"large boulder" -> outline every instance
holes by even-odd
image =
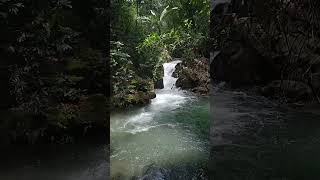
[[[176,86],[181,88],[182,89],[187,89],[192,91],[196,93],[202,94],[204,95],[209,93],[210,89],[210,84],[209,69],[208,60],[204,58],[200,58],[202,59],[197,59],[192,62],[183,64],[178,69],[174,76],[178,77],[178,78],[176,82]]]
[[[280,71],[274,63],[272,59],[268,59],[261,55],[252,47],[240,42],[232,42],[226,47],[215,57],[210,65],[210,74],[214,81],[219,82],[223,81],[229,83],[233,87],[261,84],[267,83],[280,77]]]

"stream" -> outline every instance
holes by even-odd
[[[145,107],[114,114],[111,115],[111,155],[110,159],[111,165],[111,175],[112,179],[119,179],[123,180],[130,179],[134,177],[144,179],[191,179],[202,175],[209,156],[208,140],[209,130],[209,99],[197,97],[185,91],[180,90],[175,87],[176,78],[172,77],[175,67],[180,61],[173,61],[164,64],[164,75],[163,80],[164,84],[164,88],[160,90],[156,90],[156,98],[152,100],[151,104]]]
[[[111,173],[112,179],[125,179],[162,180],[181,179],[185,180],[198,179],[241,180],[287,180],[320,179],[320,118],[319,107],[313,108],[308,106],[298,107],[282,104],[246,90],[240,89],[229,89],[222,83],[214,85],[210,98],[198,97],[186,91],[179,90],[174,86],[176,79],[171,76],[177,61],[164,64],[164,89],[156,91],[157,97],[146,107],[134,109],[125,112],[113,114],[111,118]]]
[[[172,77],[175,67],[181,61],[173,61],[164,64],[164,88],[156,91],[156,96],[149,105],[111,114],[110,125],[111,136],[110,157],[110,173],[109,169],[109,147],[105,145],[89,144],[56,145],[40,146],[17,146],[6,150],[2,147],[0,174],[0,180],[43,180],[103,180],[110,175],[113,180],[174,180],[178,179],[187,180],[215,179],[222,180],[302,180],[320,179],[320,118],[319,107],[314,108],[308,106],[296,108],[286,105],[281,105],[264,97],[241,90],[231,90],[224,87],[223,83],[215,84],[211,97],[200,97],[175,87],[176,78]]]

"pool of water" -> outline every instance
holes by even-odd
[[[208,139],[209,135],[209,99],[197,97],[185,91],[181,91],[174,86],[176,79],[171,76],[178,61],[174,61],[169,63],[164,64],[164,89],[156,90],[156,98],[152,100],[151,104],[145,107],[136,109],[129,110],[119,113],[112,114],[110,122],[111,128],[111,177],[114,179],[130,179],[134,177],[148,177],[152,179],[175,179],[178,177],[185,179],[191,179],[203,174],[204,168],[208,159],[209,151]]]
[[[315,179],[320,179],[320,141],[320,117],[319,113],[313,113],[304,108],[294,108],[284,105],[280,105],[273,101],[258,95],[254,95],[240,91],[230,90],[223,88],[215,88],[211,100],[211,112],[212,116],[211,120],[210,141],[211,146],[209,166],[211,179],[234,180],[268,180],[273,179],[277,180],[284,179],[288,180]]]

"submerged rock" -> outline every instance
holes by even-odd
[[[164,180],[168,178],[168,170],[167,170],[163,168],[154,168],[149,170],[148,170],[147,174],[140,178],[138,179],[141,180]]]
[[[164,168],[162,167],[150,167],[143,176],[139,178],[135,178],[135,179],[142,180],[165,180],[188,179],[207,180],[208,178],[207,170],[201,166],[195,165],[179,165],[177,166],[172,166]]]

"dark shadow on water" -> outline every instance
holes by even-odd
[[[286,107],[281,107],[263,97],[248,94],[241,92],[237,92],[225,90],[215,90],[211,100],[211,107],[212,119],[210,140],[211,144],[210,160],[209,161],[210,179],[221,180],[278,180],[283,179],[290,180],[313,179],[319,179],[320,177],[320,116],[315,114],[309,113]]]

